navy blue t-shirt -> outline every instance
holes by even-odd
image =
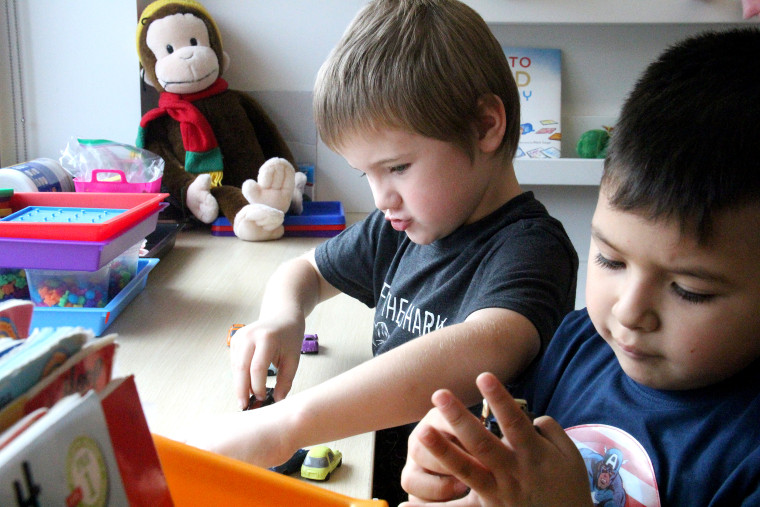
[[[760,361],[756,361],[743,371],[723,382],[703,388],[684,391],[667,391],[652,389],[637,383],[624,373],[611,349],[595,330],[585,309],[567,315],[542,357],[510,390],[515,396],[527,399],[532,413],[554,417],[575,441],[586,460],[592,492],[599,500],[597,505],[620,505],[619,500],[627,498],[631,505],[664,505],[692,506],[723,505],[760,505]]]

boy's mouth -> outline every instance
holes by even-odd
[[[403,219],[395,218],[386,212],[385,219],[390,222],[394,230],[401,232],[405,231],[411,224],[411,219]]]

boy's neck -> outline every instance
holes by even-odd
[[[514,198],[523,193],[523,191],[516,177],[512,162],[509,161],[506,167],[502,165],[491,172],[492,176],[481,201],[468,223],[473,223],[492,213]]]

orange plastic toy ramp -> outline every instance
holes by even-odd
[[[153,438],[175,507],[237,505],[275,507],[389,507],[385,500],[368,500],[356,499],[330,491],[308,483],[233,459],[201,450],[173,440],[154,434]]]

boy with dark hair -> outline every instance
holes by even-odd
[[[587,309],[571,313],[563,322],[541,360],[510,388],[513,395],[526,398],[533,413],[544,414],[531,425],[496,377],[486,372],[476,382],[504,432],[501,440],[491,434],[445,389],[433,394],[434,407],[413,432],[402,482],[414,505],[466,496],[461,505],[621,505],[627,500],[635,505],[760,505],[760,221],[760,165],[755,154],[760,132],[760,30],[743,29],[692,37],[671,48],[649,66],[627,100],[613,134],[592,225],[587,286]]]
[[[273,406],[230,416],[224,431],[199,432],[194,444],[263,465],[281,464],[298,448],[379,429],[376,444],[375,495],[396,505],[409,430],[427,411],[428,400],[435,389],[446,385],[473,406],[481,399],[470,379],[487,368],[504,381],[514,380],[543,349],[564,315],[574,307],[577,256],[563,228],[530,193],[521,191],[512,164],[519,136],[519,103],[517,89],[503,50],[481,17],[471,8],[455,0],[378,0],[369,3],[354,20],[319,72],[314,95],[315,118],[320,137],[367,178],[378,210],[317,249],[282,265],[269,281],[257,321],[236,332],[231,344],[236,392],[242,405],[252,393],[264,397],[267,367],[272,361],[279,369]],[[311,389],[285,398],[297,369],[306,316],[320,302],[342,291],[376,309],[372,345],[374,358]]]

